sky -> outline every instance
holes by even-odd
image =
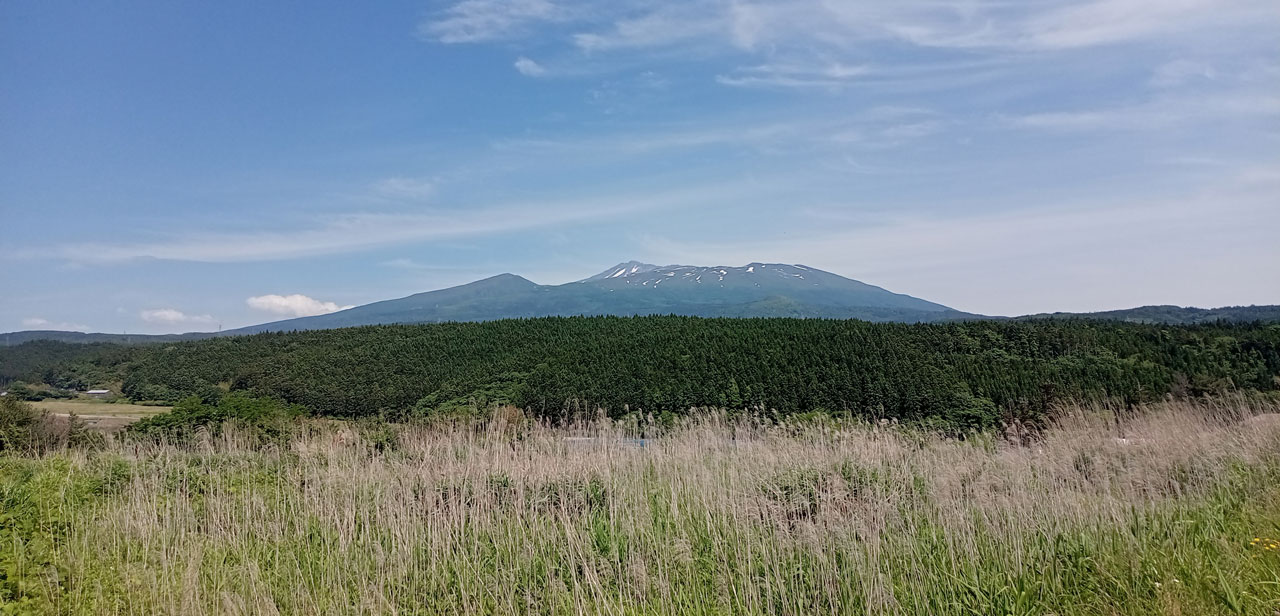
[[[1149,304],[1212,306],[1280,303],[1280,8],[1276,0],[609,0],[471,0],[432,2],[81,2],[14,0],[0,9],[0,331],[47,329],[141,333],[208,331],[331,311],[511,272],[544,284],[569,283],[631,259],[659,264],[740,265],[753,261],[801,263],[971,312],[996,315],[1114,309]]]

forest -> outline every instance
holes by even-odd
[[[175,401],[196,396],[212,403],[228,391],[279,399],[318,415],[352,418],[377,415],[394,419],[513,404],[538,417],[560,419],[603,411],[609,415],[682,413],[693,407],[741,409],[772,417],[821,412],[961,428],[983,427],[1014,419],[1034,421],[1060,402],[1105,402],[1122,408],[1168,398],[1191,398],[1232,391],[1260,392],[1272,396],[1280,386],[1280,324],[1154,325],[1078,319],[901,324],[815,319],[735,319],[653,316],[538,318],[475,323],[379,326],[251,335],[152,345],[87,344],[35,341],[0,349],[0,380],[11,386],[75,389],[112,385],[134,401]]]

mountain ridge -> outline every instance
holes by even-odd
[[[65,332],[42,330],[0,333],[0,345],[13,345],[32,340],[123,343],[166,342],[276,331],[327,329],[366,325],[479,321],[556,316],[597,315],[637,316],[653,314],[738,318],[771,317],[851,319],[884,322],[936,322],[979,319],[1004,319],[959,311],[941,304],[892,291],[806,265],[756,262],[740,266],[657,265],[633,260],[622,262],[587,278],[558,285],[540,285],[513,273],[503,273],[460,285],[357,306],[328,314],[280,320],[225,331],[154,335]],[[1018,319],[1055,319],[1076,318],[1174,324],[1225,321],[1280,321],[1280,306],[1227,307],[1208,309],[1167,306],[1145,306],[1136,308],[1092,313],[1044,313],[1011,318]]]
[[[750,317],[793,316],[915,322],[977,317],[936,303],[891,291],[804,265],[755,262],[741,266],[657,265],[627,260],[588,278],[559,285],[539,285],[509,272],[462,285],[359,306],[328,314],[277,321],[227,331],[222,334],[242,334],[299,329],[322,329],[375,324],[480,321],[551,316],[602,315],[633,316],[659,314],[712,317],[721,316]],[[789,299],[786,304],[762,301],[776,296]]]

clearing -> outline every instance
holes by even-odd
[[[31,404],[58,417],[66,417],[73,413],[89,427],[101,430],[112,431],[119,429],[143,418],[170,411],[172,406],[153,406],[85,400],[42,400]]]

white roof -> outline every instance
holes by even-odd
[[[110,390],[102,389],[95,389],[93,390],[88,390],[85,394],[107,394],[111,393]]]

